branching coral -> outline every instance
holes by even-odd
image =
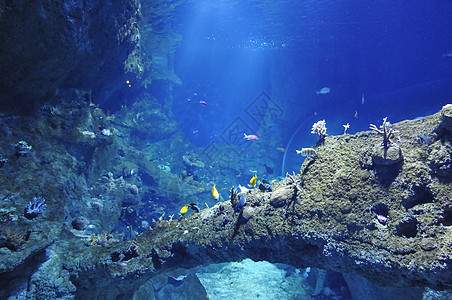
[[[43,212],[46,207],[45,200],[44,198],[40,197],[33,197],[32,201],[29,202],[26,209],[24,214],[26,218],[31,219],[35,218],[36,217]]]
[[[300,186],[299,187],[299,182],[300,182],[296,177],[295,173],[292,174],[294,175],[290,175],[289,173],[286,173],[286,177],[289,183],[294,189],[294,194],[297,194],[298,192],[302,192],[302,190]]]
[[[383,122],[379,130],[374,124],[370,124],[370,129],[371,129],[379,134],[381,134],[383,137],[382,147],[386,150],[393,145],[392,138],[394,138],[395,133],[398,133],[398,131],[391,128],[391,125],[389,121],[387,121],[387,117],[385,117],[384,119],[383,117]]]
[[[287,207],[287,216],[291,215],[291,219],[293,222],[294,215],[291,213],[295,210],[295,206],[297,203],[297,197],[302,191],[302,190],[301,186],[302,182],[301,178],[297,180],[296,174],[293,172],[292,176],[288,173],[286,173],[286,177],[287,183],[292,189],[292,197],[288,199],[286,207]]]
[[[319,141],[321,141],[327,136],[326,132],[327,128],[326,129],[326,124],[325,120],[321,120],[313,124],[311,132],[313,134],[318,134],[319,136]]]

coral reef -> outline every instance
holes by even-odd
[[[64,268],[73,269],[77,276],[74,284],[79,288],[76,293],[80,297],[99,294],[121,278],[131,283],[121,292],[133,291],[144,280],[162,272],[180,267],[191,267],[212,262],[236,261],[247,257],[256,260],[288,263],[297,267],[313,266],[326,269],[358,274],[377,284],[400,287],[427,286],[439,289],[451,288],[452,274],[449,262],[452,258],[449,249],[452,238],[450,233],[451,217],[450,197],[452,193],[450,179],[430,170],[448,160],[445,156],[432,161],[431,149],[442,148],[447,152],[452,139],[452,131],[443,129],[450,125],[443,112],[419,120],[405,121],[395,125],[400,129],[402,138],[401,145],[404,149],[404,162],[395,177],[379,172],[368,149],[378,139],[369,132],[362,132],[355,135],[329,136],[318,149],[317,159],[304,162],[300,174],[289,175],[287,179],[274,185],[272,193],[254,189],[246,193],[247,204],[242,212],[234,215],[234,203],[226,201],[182,219],[156,222],[150,229],[131,241],[114,245],[100,252],[95,248],[82,249],[84,269],[78,269],[73,260],[80,255],[80,248],[74,244],[68,254],[70,258]],[[110,279],[107,285],[89,283],[89,279],[101,272],[109,274]],[[431,137],[431,144],[420,147],[416,141],[417,135],[425,133]],[[131,278],[140,273],[140,282],[135,282]],[[232,190],[231,198],[236,198],[235,194]],[[98,261],[104,262],[101,269]]]
[[[380,136],[368,131],[353,135],[327,136],[321,145],[316,146],[316,156],[307,158],[298,174],[288,174],[282,182],[272,183],[262,180],[258,188],[239,192],[232,188],[230,201],[215,203],[209,192],[215,181],[220,193],[229,185],[219,181],[225,174],[238,175],[231,161],[223,159],[216,165],[207,167],[195,150],[179,146],[187,144],[178,132],[171,128],[173,121],[153,98],[147,104],[138,102],[135,108],[109,115],[89,101],[89,92],[70,89],[58,91],[58,101],[47,102],[36,115],[11,118],[6,125],[0,128],[5,138],[0,141],[2,156],[6,161],[0,168],[0,179],[6,183],[0,201],[0,279],[9,286],[0,292],[1,297],[20,292],[36,298],[43,297],[91,298],[130,295],[149,279],[179,267],[192,267],[212,262],[236,261],[246,258],[291,264],[296,267],[310,266],[360,275],[380,285],[409,286],[429,286],[436,289],[450,288],[450,268],[443,262],[451,259],[447,246],[452,242],[449,230],[452,223],[450,197],[452,123],[448,117],[452,106],[446,106],[440,113],[417,120],[390,125],[400,132],[401,142],[387,150],[404,148],[403,160],[390,164],[378,159],[383,156]],[[17,156],[16,141],[24,141],[33,146],[31,154]],[[190,175],[183,155],[203,163]],[[141,130],[140,125],[160,136],[144,142],[138,137],[149,133]],[[23,213],[29,205],[30,211],[42,211],[46,204],[45,212],[29,220]],[[177,213],[188,202],[193,209],[180,218]],[[140,120],[152,115],[165,116],[150,124]],[[139,113],[151,107],[156,111]],[[33,201],[27,201],[34,195],[41,195]]]

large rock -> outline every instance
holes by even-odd
[[[235,214],[230,201],[223,202],[185,218],[155,223],[152,229],[132,240],[102,249],[92,247],[83,249],[76,245],[68,247],[66,269],[72,270],[78,296],[86,298],[101,293],[116,282],[120,282],[124,293],[132,292],[145,280],[160,272],[180,267],[188,268],[202,264],[240,260],[246,258],[286,263],[298,267],[309,266],[359,275],[376,284],[395,287],[431,287],[435,289],[452,289],[452,253],[450,249],[452,242],[452,192],[451,179],[431,170],[438,167],[435,160],[430,160],[430,149],[449,150],[452,139],[452,132],[442,125],[445,121],[441,113],[420,120],[406,121],[393,125],[402,138],[400,144],[404,159],[398,165],[385,165],[384,173],[372,161],[372,146],[381,144],[381,137],[371,132],[363,132],[355,135],[329,136],[317,150],[317,156],[305,161],[299,174],[274,185],[273,195],[254,189],[246,194],[247,222],[242,222],[244,211]],[[419,136],[429,135],[428,143],[418,141]],[[110,280],[98,281],[91,280],[101,275]]]
[[[65,87],[73,87],[92,90],[98,100],[119,88],[128,89],[122,80],[124,69],[124,63],[138,41],[138,26],[140,4],[139,0],[113,2],[101,0],[73,1],[38,0],[20,1],[0,1],[0,51],[1,55],[0,66],[0,105],[4,107],[14,107],[21,106],[30,108],[32,102],[42,102],[58,88]]]
[[[380,147],[382,137],[374,132],[362,132],[355,135],[329,136],[317,149],[317,155],[304,161],[300,173],[273,185],[272,193],[254,189],[246,193],[246,205],[236,214],[230,200],[180,219],[155,222],[151,229],[132,240],[120,242],[112,235],[102,234],[101,229],[110,232],[118,222],[123,198],[140,196],[147,187],[139,185],[138,196],[131,192],[131,179],[113,176],[106,159],[118,159],[116,143],[121,139],[111,119],[98,108],[66,94],[67,102],[61,100],[59,105],[45,106],[35,118],[8,116],[1,119],[3,138],[0,142],[3,163],[0,167],[0,180],[5,183],[0,208],[0,281],[6,283],[0,291],[0,299],[22,292],[31,298],[54,298],[54,292],[64,298],[94,299],[109,298],[131,298],[138,287],[156,275],[178,268],[189,268],[207,263],[235,261],[247,258],[285,263],[299,268],[309,266],[363,276],[373,284],[397,287],[431,287],[435,289],[452,289],[451,254],[452,234],[452,193],[450,169],[452,134],[444,111],[420,120],[406,121],[392,125],[402,135],[399,144],[403,152],[403,160],[393,165],[376,165],[373,160],[375,147]],[[147,180],[144,171],[140,172],[143,183],[153,181],[154,172],[137,149],[127,157],[132,169],[146,170],[151,174]],[[45,197],[47,208],[31,221],[23,215],[28,202],[34,196]],[[80,214],[91,221],[85,230],[71,230],[71,221]],[[17,144],[28,151],[17,153]],[[102,129],[111,129],[111,136]]]

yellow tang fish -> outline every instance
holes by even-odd
[[[250,187],[255,187],[256,185],[257,179],[257,175],[255,174],[250,180]]]
[[[216,190],[216,185],[214,185],[212,191],[212,195],[215,200],[218,200],[219,198],[219,193],[217,189]]]
[[[187,212],[189,208],[189,207],[190,206],[186,205],[182,207],[180,211],[181,215],[184,216]]]

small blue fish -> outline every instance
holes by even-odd
[[[234,213],[238,211],[244,206],[245,206],[246,202],[246,199],[244,195],[240,195],[239,201],[238,202],[234,210]]]

